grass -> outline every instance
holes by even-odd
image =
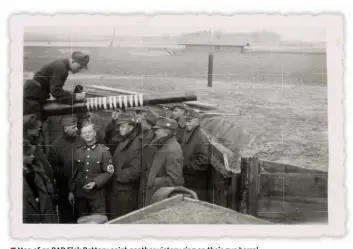
[[[154,92],[183,92],[191,89],[196,92],[199,100],[219,105],[221,111],[232,112],[241,108],[242,116],[225,116],[257,138],[246,150],[244,154],[252,154],[257,153],[263,159],[327,171],[328,165],[328,141],[326,67],[326,55],[301,54],[215,54],[214,69],[214,81],[212,89],[207,87],[207,53],[179,53],[174,56],[153,56],[153,51],[145,51],[139,55],[136,51],[118,49],[98,48],[85,48],[92,54],[92,61],[86,74],[99,75],[103,77],[85,78],[85,74],[70,77],[67,87],[72,89],[73,84],[92,85],[102,85],[135,91]],[[70,55],[69,49],[45,48],[27,48],[25,50],[24,71],[32,72],[54,59]],[[115,78],[106,77],[107,75],[116,76]]]

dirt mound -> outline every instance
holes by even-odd
[[[206,133],[210,135],[217,140],[217,142],[222,144],[229,149],[235,153],[238,153],[248,146],[250,139],[249,135],[246,133],[242,127],[236,125],[235,123],[220,116],[210,117],[206,118],[201,121],[201,126]]]

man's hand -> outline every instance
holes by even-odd
[[[76,93],[75,96],[76,101],[81,101],[85,100],[86,97],[84,92],[80,93]]]
[[[96,183],[95,182],[91,182],[82,187],[85,189],[88,190],[92,190],[96,185]]]
[[[69,201],[71,205],[74,205],[75,199],[74,194],[71,192],[70,191],[68,198]]]

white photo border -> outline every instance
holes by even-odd
[[[297,238],[331,236],[343,236],[346,231],[345,179],[344,162],[344,110],[343,106],[344,94],[343,84],[344,66],[344,35],[343,16],[339,14],[306,14],[298,13],[272,14],[224,14],[234,19],[235,26],[246,23],[247,26],[263,25],[265,22],[277,26],[286,25],[291,26],[300,23],[306,27],[321,27],[326,29],[327,63],[328,123],[329,140],[328,201],[329,223],[325,225],[190,225],[104,225],[22,224],[22,183],[18,176],[22,176],[22,126],[23,66],[23,36],[25,27],[34,26],[113,26],[119,24],[122,17],[128,18],[129,15],[145,15],[145,13],[119,14],[46,14],[19,14],[11,15],[9,22],[10,74],[10,95],[9,99],[11,128],[10,151],[10,169],[9,196],[11,204],[11,234],[13,238],[43,238],[48,239],[57,238],[76,239],[80,238],[109,239],[140,239],[145,237],[158,238],[211,238],[230,237]],[[157,12],[156,15],[203,15],[224,15],[221,13],[161,13]]]

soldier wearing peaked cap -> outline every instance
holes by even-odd
[[[181,145],[183,151],[184,163],[183,171],[184,181],[184,186],[189,189],[195,191],[201,201],[207,201],[207,189],[209,165],[209,144],[208,140],[206,136],[200,127],[200,123],[201,115],[196,111],[192,109],[188,109],[186,113],[186,129],[184,133]]]
[[[185,114],[186,108],[185,104],[181,103],[177,103],[172,106],[172,112],[171,117],[176,121],[177,121],[178,126],[176,130],[176,137],[178,142],[181,143],[182,138],[185,130],[186,128]]]
[[[156,125],[158,114],[151,110],[148,110],[143,116],[141,120],[141,126],[142,130],[141,134],[142,146],[144,147],[148,145],[152,140],[154,137],[154,130],[151,128]]]
[[[46,119],[42,114],[42,107],[50,97],[50,93],[57,101],[71,105],[77,101],[82,101],[86,98],[84,93],[79,93],[73,94],[63,89],[63,87],[67,79],[70,72],[74,74],[79,72],[83,69],[86,69],[90,59],[90,56],[79,51],[74,51],[69,59],[59,59],[49,63],[38,70],[34,75],[32,79],[26,81],[24,85],[24,95],[23,99],[24,115],[31,114],[36,114],[42,120]]]
[[[106,146],[97,143],[96,136],[95,125],[87,123],[81,128],[81,136],[84,140],[84,144],[77,147],[74,156],[74,162],[73,162],[75,170],[69,186],[69,201],[73,206],[76,201],[76,208],[78,217],[80,217],[92,214],[99,214],[106,215],[106,209],[107,184],[114,173],[114,168],[109,150]]]
[[[147,147],[143,149],[143,165],[142,165],[145,177],[141,182],[141,192],[140,207],[142,207],[150,204],[152,195],[161,187],[167,187],[182,186],[184,181],[182,172],[183,162],[183,157],[182,150],[174,135],[178,125],[175,120],[165,117],[157,117],[156,124],[153,128],[155,132],[155,137]]]
[[[121,139],[117,147],[113,156],[113,164],[115,168],[115,172],[113,178],[112,190],[110,192],[107,199],[108,205],[108,216],[110,220],[136,210],[138,206],[139,188],[141,172],[141,141],[137,130],[136,129],[137,122],[136,117],[133,113],[121,113],[117,122],[119,126],[119,131]]]
[[[68,115],[62,117],[61,122],[63,132],[61,137],[53,143],[53,146],[50,146],[48,157],[49,161],[53,167],[54,173],[54,177],[56,181],[56,187],[58,200],[58,204],[60,223],[76,223],[77,218],[75,213],[67,198],[69,193],[69,189],[68,188],[70,179],[72,178],[72,173],[75,171],[73,158],[75,149],[83,142],[82,138],[78,135],[77,122],[76,115]]]

